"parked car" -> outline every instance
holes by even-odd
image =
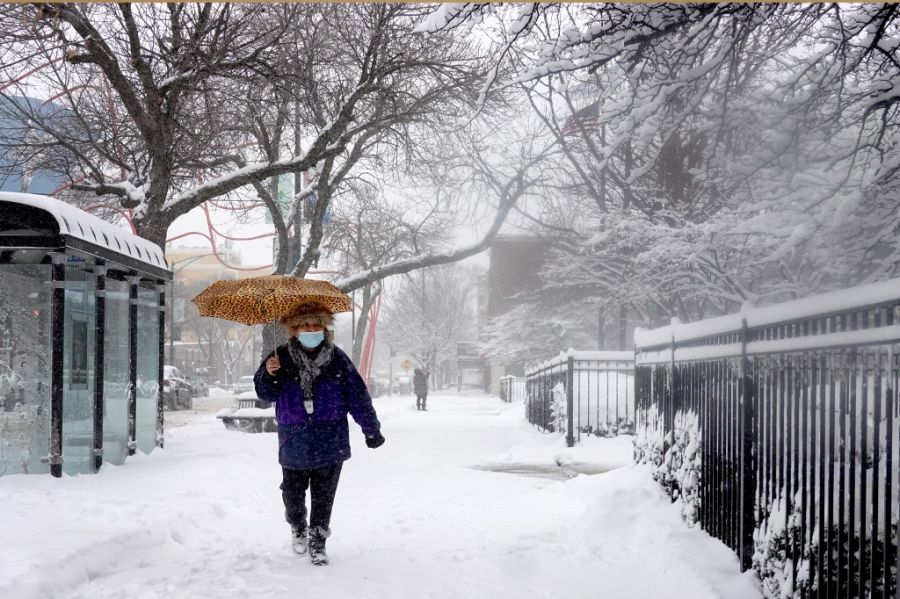
[[[255,391],[254,377],[252,376],[244,376],[240,377],[233,387],[233,391],[235,395],[239,395],[246,392],[251,391]]]
[[[392,387],[392,393],[403,395],[407,395],[412,393],[412,378],[405,375],[395,375]]]
[[[379,397],[389,392],[390,383],[388,378],[372,376],[368,380],[367,384],[371,397]]]
[[[274,405],[258,399],[255,391],[246,391],[236,396],[232,407],[220,410],[216,417],[224,423],[226,429],[252,433],[265,432],[276,432],[277,428]]]
[[[202,378],[195,376],[193,377],[187,377],[187,382],[192,386],[194,397],[209,397],[209,387],[206,381]]]
[[[179,370],[174,365],[164,365],[163,374],[163,396],[164,406],[168,409],[172,410],[192,408],[193,388]]]

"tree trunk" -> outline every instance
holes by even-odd
[[[165,218],[158,213],[154,212],[142,218],[134,218],[133,222],[136,234],[150,242],[155,244],[165,251],[166,242],[168,227],[169,223],[165,222]]]
[[[624,303],[619,305],[619,343],[618,350],[625,350],[627,347],[627,307]]]
[[[431,379],[430,384],[431,388],[435,387],[435,383],[437,379],[436,372],[437,368],[436,359],[436,354],[437,352],[436,347],[432,347],[432,352],[430,358],[430,363],[428,369],[429,378]]]
[[[602,306],[598,310],[598,333],[597,337],[598,341],[598,350],[605,350],[605,337],[604,335],[605,331],[604,323],[605,319],[604,310]]]
[[[368,319],[369,313],[381,291],[380,287],[373,292],[372,283],[363,287],[363,301],[357,321],[356,326],[356,335],[353,341],[352,354],[351,358],[354,364],[358,364],[361,357],[363,345],[368,324]]]

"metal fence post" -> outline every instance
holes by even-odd
[[[165,447],[164,406],[164,396],[163,391],[164,369],[166,311],[166,285],[162,280],[157,283],[157,289],[159,301],[159,307],[158,348],[159,358],[157,377],[157,406],[156,445],[161,448]],[[174,311],[174,291],[170,302],[173,308],[170,313]],[[170,353],[174,365],[174,351]],[[169,332],[171,342],[173,332],[171,329]]]
[[[574,357],[570,355],[567,361],[567,380],[566,384],[567,404],[567,434],[566,439],[568,447],[574,447],[574,419],[573,408],[574,404],[573,397],[574,371]]]
[[[128,402],[128,456],[135,455],[136,449],[136,420],[137,384],[137,359],[138,355],[137,348],[138,335],[137,331],[138,327],[137,321],[138,317],[138,288],[140,277],[132,273],[125,278],[129,283],[129,374],[130,380]]]
[[[755,496],[757,487],[755,454],[757,441],[755,433],[756,426],[755,391],[751,378],[747,353],[747,345],[749,332],[746,317],[743,317],[741,327],[741,381],[740,441],[741,453],[740,478],[741,482],[740,505],[740,554],[741,568],[744,572],[752,567],[752,558],[754,551],[753,533],[755,526],[754,512],[755,508]]]
[[[634,355],[632,368],[634,381],[634,389],[633,410],[635,427],[634,432],[637,440],[642,421],[639,406],[642,406],[640,391],[642,387],[642,381],[639,373],[638,364],[638,346],[635,341],[633,351]]]
[[[671,333],[671,345],[670,368],[667,404],[664,411],[664,424],[663,429],[665,434],[663,443],[664,453],[668,451],[669,447],[668,442],[664,440],[668,438],[668,433],[674,430],[675,405],[676,381],[676,365],[675,354],[676,344],[674,332],[674,324],[673,322]]]
[[[50,443],[48,459],[51,475],[58,478],[62,476],[63,455],[63,395],[64,373],[63,362],[64,348],[65,289],[66,269],[66,254],[55,252],[50,254],[52,262],[51,281],[51,392]]]
[[[93,430],[94,438],[92,456],[93,454],[93,465],[95,472],[101,468],[103,461],[103,432],[105,385],[104,379],[105,373],[105,294],[107,268],[103,260],[97,260],[94,271],[96,276],[95,301],[95,333],[94,386],[94,417]]]

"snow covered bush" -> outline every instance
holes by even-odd
[[[645,410],[641,410],[642,414],[638,421],[639,423],[636,428],[636,438],[634,446],[634,457],[635,463],[647,463],[656,469],[662,464],[664,449],[664,436],[662,428],[662,423],[656,403]]]
[[[755,551],[752,557],[753,566],[760,578],[764,596],[768,599],[782,599],[807,597],[810,589],[809,580],[809,571],[810,555],[808,551],[800,556],[797,569],[789,552],[792,546],[801,547],[801,521],[799,511],[794,511],[789,517],[783,491],[773,503],[766,518],[753,532]]]
[[[858,534],[851,537],[846,526],[842,530],[836,525],[831,528],[832,543],[836,544],[839,537],[844,539],[842,553],[849,558],[849,576],[843,576],[839,581],[837,574],[837,553],[832,553],[830,566],[826,570],[831,576],[829,580],[827,593],[820,590],[819,580],[812,580],[808,585],[811,591],[807,596],[816,598],[830,596],[856,596],[859,588],[859,567],[860,559],[866,566],[867,571],[871,568],[874,574],[875,584],[874,589],[870,584],[868,575],[864,576],[863,585],[866,590],[866,597],[888,596],[895,597],[897,590],[897,578],[896,561],[891,559],[887,593],[883,588],[883,577],[885,557],[881,540],[873,545],[870,539],[862,548]],[[817,539],[813,538],[814,543],[807,563],[814,563],[818,558]],[[894,519],[891,529],[891,534],[895,549],[897,545],[897,523]],[[801,561],[801,568],[798,574],[798,581],[808,570]],[[795,591],[795,597],[801,596]]]
[[[565,387],[562,382],[558,382],[553,387],[551,391],[550,420],[554,425],[554,430],[567,433],[567,417],[568,413],[567,404],[567,396]]]
[[[652,465],[654,479],[660,483],[673,500],[680,500],[682,516],[689,525],[694,526],[698,519],[700,503],[701,461],[701,433],[699,429],[699,417],[695,411],[680,411],[676,413],[674,430],[667,433],[663,432],[662,418],[657,409],[657,405],[653,404],[644,413],[637,428],[637,438],[635,442],[635,461]]]
[[[824,572],[828,574],[827,589],[823,589],[822,580],[811,572],[811,565],[819,562],[821,549],[818,543],[818,534],[812,534],[810,544],[804,544],[801,534],[802,518],[800,510],[789,510],[781,492],[765,516],[758,524],[753,535],[754,544],[753,567],[762,582],[763,595],[768,599],[791,599],[857,596],[859,587],[859,566],[860,560],[874,571],[875,587],[871,589],[868,573],[863,582],[867,596],[880,596],[884,593],[883,576],[885,559],[882,541],[872,544],[870,539],[862,548],[858,534],[851,536],[848,527],[837,524],[825,531],[825,538],[830,540],[831,553],[824,556]],[[896,562],[891,560],[887,594],[893,597],[897,590]],[[838,577],[838,539],[844,539],[840,552],[849,562],[845,567],[845,573]],[[893,547],[897,545],[897,521],[893,520],[891,528]],[[799,492],[794,498],[794,505],[798,505],[801,499]],[[795,565],[791,548],[798,548]],[[817,509],[814,504],[808,509]]]
[[[786,514],[783,498],[779,497],[774,501],[770,510],[766,517],[757,527],[754,531],[754,553],[752,557],[753,566],[761,580],[764,596],[768,598],[780,597],[780,592],[784,582],[787,563],[787,551],[785,537]]]
[[[672,498],[681,500],[681,510],[684,520],[691,526],[695,525],[698,518],[700,503],[700,490],[701,464],[699,418],[695,411],[680,411],[675,414],[674,429],[666,436],[667,446],[662,462],[655,472],[655,478],[661,483]]]
[[[702,438],[699,423],[699,416],[695,411],[676,414],[676,441],[675,447],[680,449],[681,464],[676,472],[676,478],[682,503],[682,514],[687,522],[692,525],[696,524],[699,516],[700,500],[700,489],[702,466],[701,450]]]
[[[620,435],[635,435],[635,421],[624,417],[620,417],[613,422],[605,423],[602,422],[595,426],[587,425],[581,427],[580,432],[585,434],[608,438]]]

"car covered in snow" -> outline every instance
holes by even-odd
[[[196,376],[186,378],[187,382],[191,385],[193,391],[194,397],[209,397],[209,386],[204,379]]]
[[[163,370],[163,401],[166,408],[171,410],[192,408],[194,391],[192,387],[177,367],[170,365],[164,365]]]
[[[218,412],[216,417],[221,420],[227,429],[245,432],[277,432],[274,404],[260,400],[254,391],[246,391],[236,395],[233,405]]]

